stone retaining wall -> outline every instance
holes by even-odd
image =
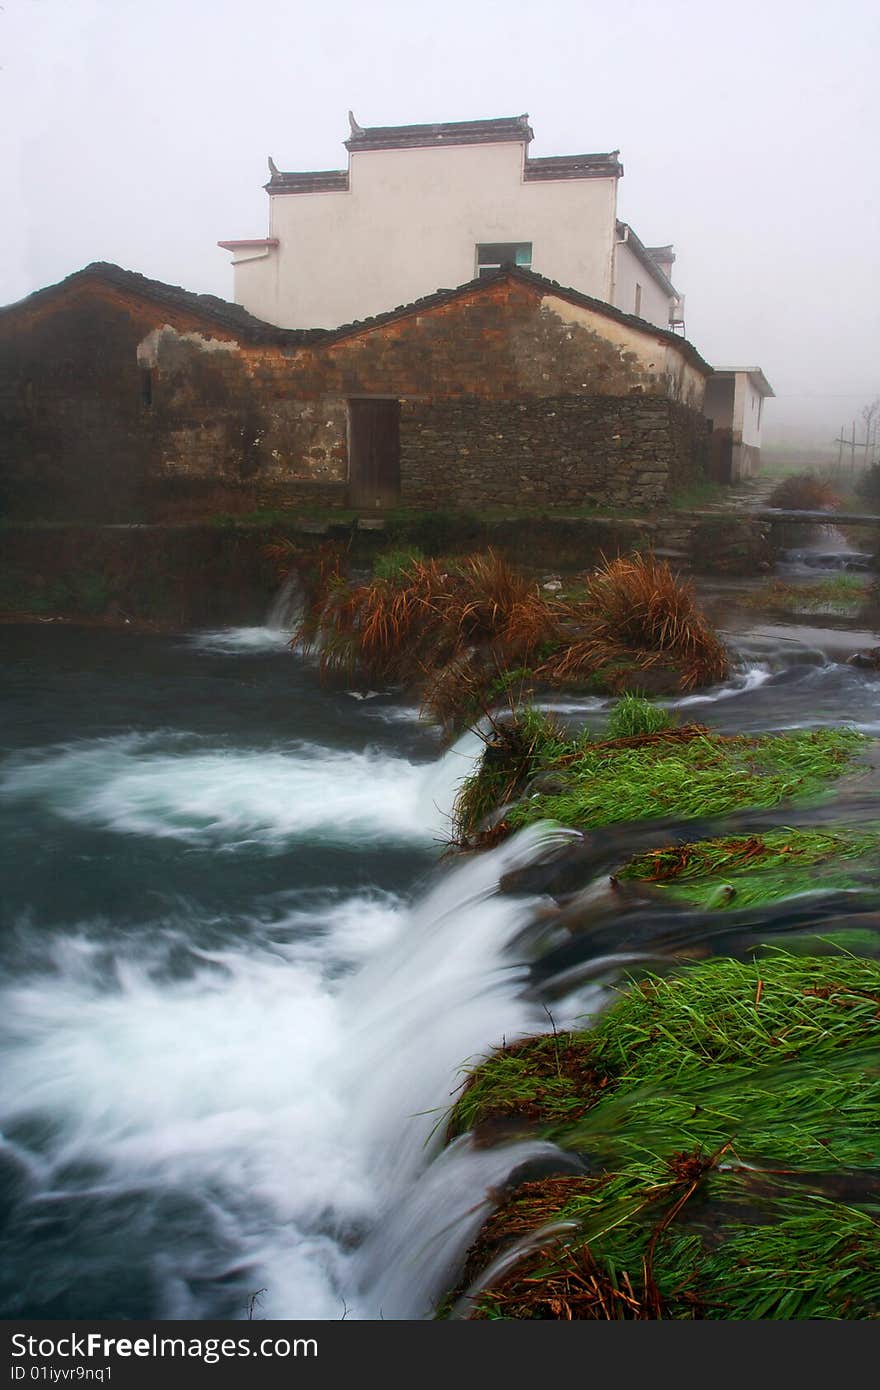
[[[483,401],[404,402],[401,417],[401,502],[416,505],[537,505],[559,508],[599,503],[633,508],[661,502],[674,489],[701,475],[707,437],[704,420],[689,409],[658,397],[579,396],[546,398],[524,402]]]

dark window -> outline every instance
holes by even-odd
[[[152,369],[148,368],[141,368],[141,400],[144,408],[150,408],[153,404],[153,378]]]
[[[477,275],[479,279],[504,267],[514,266],[527,269],[531,267],[532,257],[532,243],[491,243],[477,245]]]

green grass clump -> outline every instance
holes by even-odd
[[[622,695],[610,712],[607,725],[606,738],[613,739],[655,733],[673,726],[675,722],[668,711],[636,693]]]
[[[744,737],[727,738],[704,731],[691,737],[627,747],[598,743],[585,745],[567,767],[564,791],[532,796],[513,807],[505,818],[512,829],[549,819],[580,828],[648,818],[690,818],[723,814],[746,807],[769,807],[791,798],[812,796],[845,771],[857,751],[865,745],[866,739],[854,730],[838,729],[770,735],[755,739]]]
[[[422,551],[419,547],[414,546],[407,549],[398,549],[385,551],[375,556],[373,560],[373,576],[378,579],[398,581],[403,580],[415,562],[423,561],[425,557]]]
[[[854,874],[835,870],[840,862],[867,860],[876,866],[880,837],[877,831],[851,832],[786,828],[761,835],[721,837],[698,842],[666,846],[634,857],[619,872],[618,877],[650,882],[674,899],[701,907],[736,908],[757,906],[805,892],[854,887]]]
[[[593,1103],[602,1084],[602,1076],[593,1070],[588,1047],[580,1033],[559,1032],[545,1037],[531,1038],[520,1044],[515,1043],[485,1060],[472,1075],[450,1114],[447,1126],[447,1142],[480,1124],[515,1118],[553,1124],[572,1121]]]
[[[592,1030],[522,1042],[489,1058],[473,1071],[451,1115],[450,1132],[499,1115],[515,1116],[519,1097],[522,1125],[589,1159],[590,1176],[546,1179],[526,1185],[498,1207],[471,1252],[459,1293],[476,1279],[470,1316],[514,1318],[855,1318],[880,1316],[880,1290],[875,1275],[880,1236],[880,964],[843,954],[818,958],[771,951],[746,964],[721,957],[631,985]],[[490,1259],[532,1231],[534,1245],[487,1289],[478,1278]],[[542,1105],[542,1086],[556,1055],[563,1070],[576,1058],[564,1104]]]
[[[720,1063],[751,1068],[797,1058],[807,1052],[813,1058],[851,1047],[856,1036],[880,1047],[880,969],[876,962],[843,955],[830,958],[795,958],[779,950],[750,964],[721,957],[667,976],[652,976],[625,992],[592,1032],[598,1061],[610,1072],[630,1085],[674,1079],[689,1067]],[[758,1000],[757,982],[764,982]]]
[[[464,781],[455,802],[453,825],[454,839],[462,843],[522,792],[529,779],[575,754],[588,738],[586,731],[575,740],[550,716],[526,704],[509,719],[493,721],[489,733],[484,736],[485,750],[476,772]]]

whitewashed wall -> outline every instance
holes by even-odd
[[[626,242],[617,242],[615,249],[615,264],[613,304],[623,312],[635,314],[660,327],[669,328],[669,315],[672,299],[661,287]],[[636,307],[636,285],[641,285],[641,308]]]
[[[759,448],[761,443],[762,409],[762,395],[756,388],[747,373],[737,373],[736,382],[735,417],[735,428],[740,432],[741,444]]]
[[[259,318],[288,327],[330,327],[371,316],[430,293],[467,282],[476,275],[475,245],[486,242],[532,242],[532,270],[607,302],[611,301],[616,212],[616,178],[610,177],[524,182],[522,142],[357,152],[350,157],[350,190],[271,195],[269,235],[281,243],[263,258],[243,260],[235,267],[235,299]]]

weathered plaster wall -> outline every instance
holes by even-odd
[[[753,449],[760,450],[763,407],[763,397],[747,373],[737,373],[738,421],[742,444]]]
[[[630,391],[637,388],[650,394],[665,395],[696,410],[703,408],[706,374],[694,365],[683,348],[666,337],[655,336],[648,327],[641,330],[608,318],[598,311],[554,297],[547,301],[554,313],[617,349],[620,358],[630,369]]]

